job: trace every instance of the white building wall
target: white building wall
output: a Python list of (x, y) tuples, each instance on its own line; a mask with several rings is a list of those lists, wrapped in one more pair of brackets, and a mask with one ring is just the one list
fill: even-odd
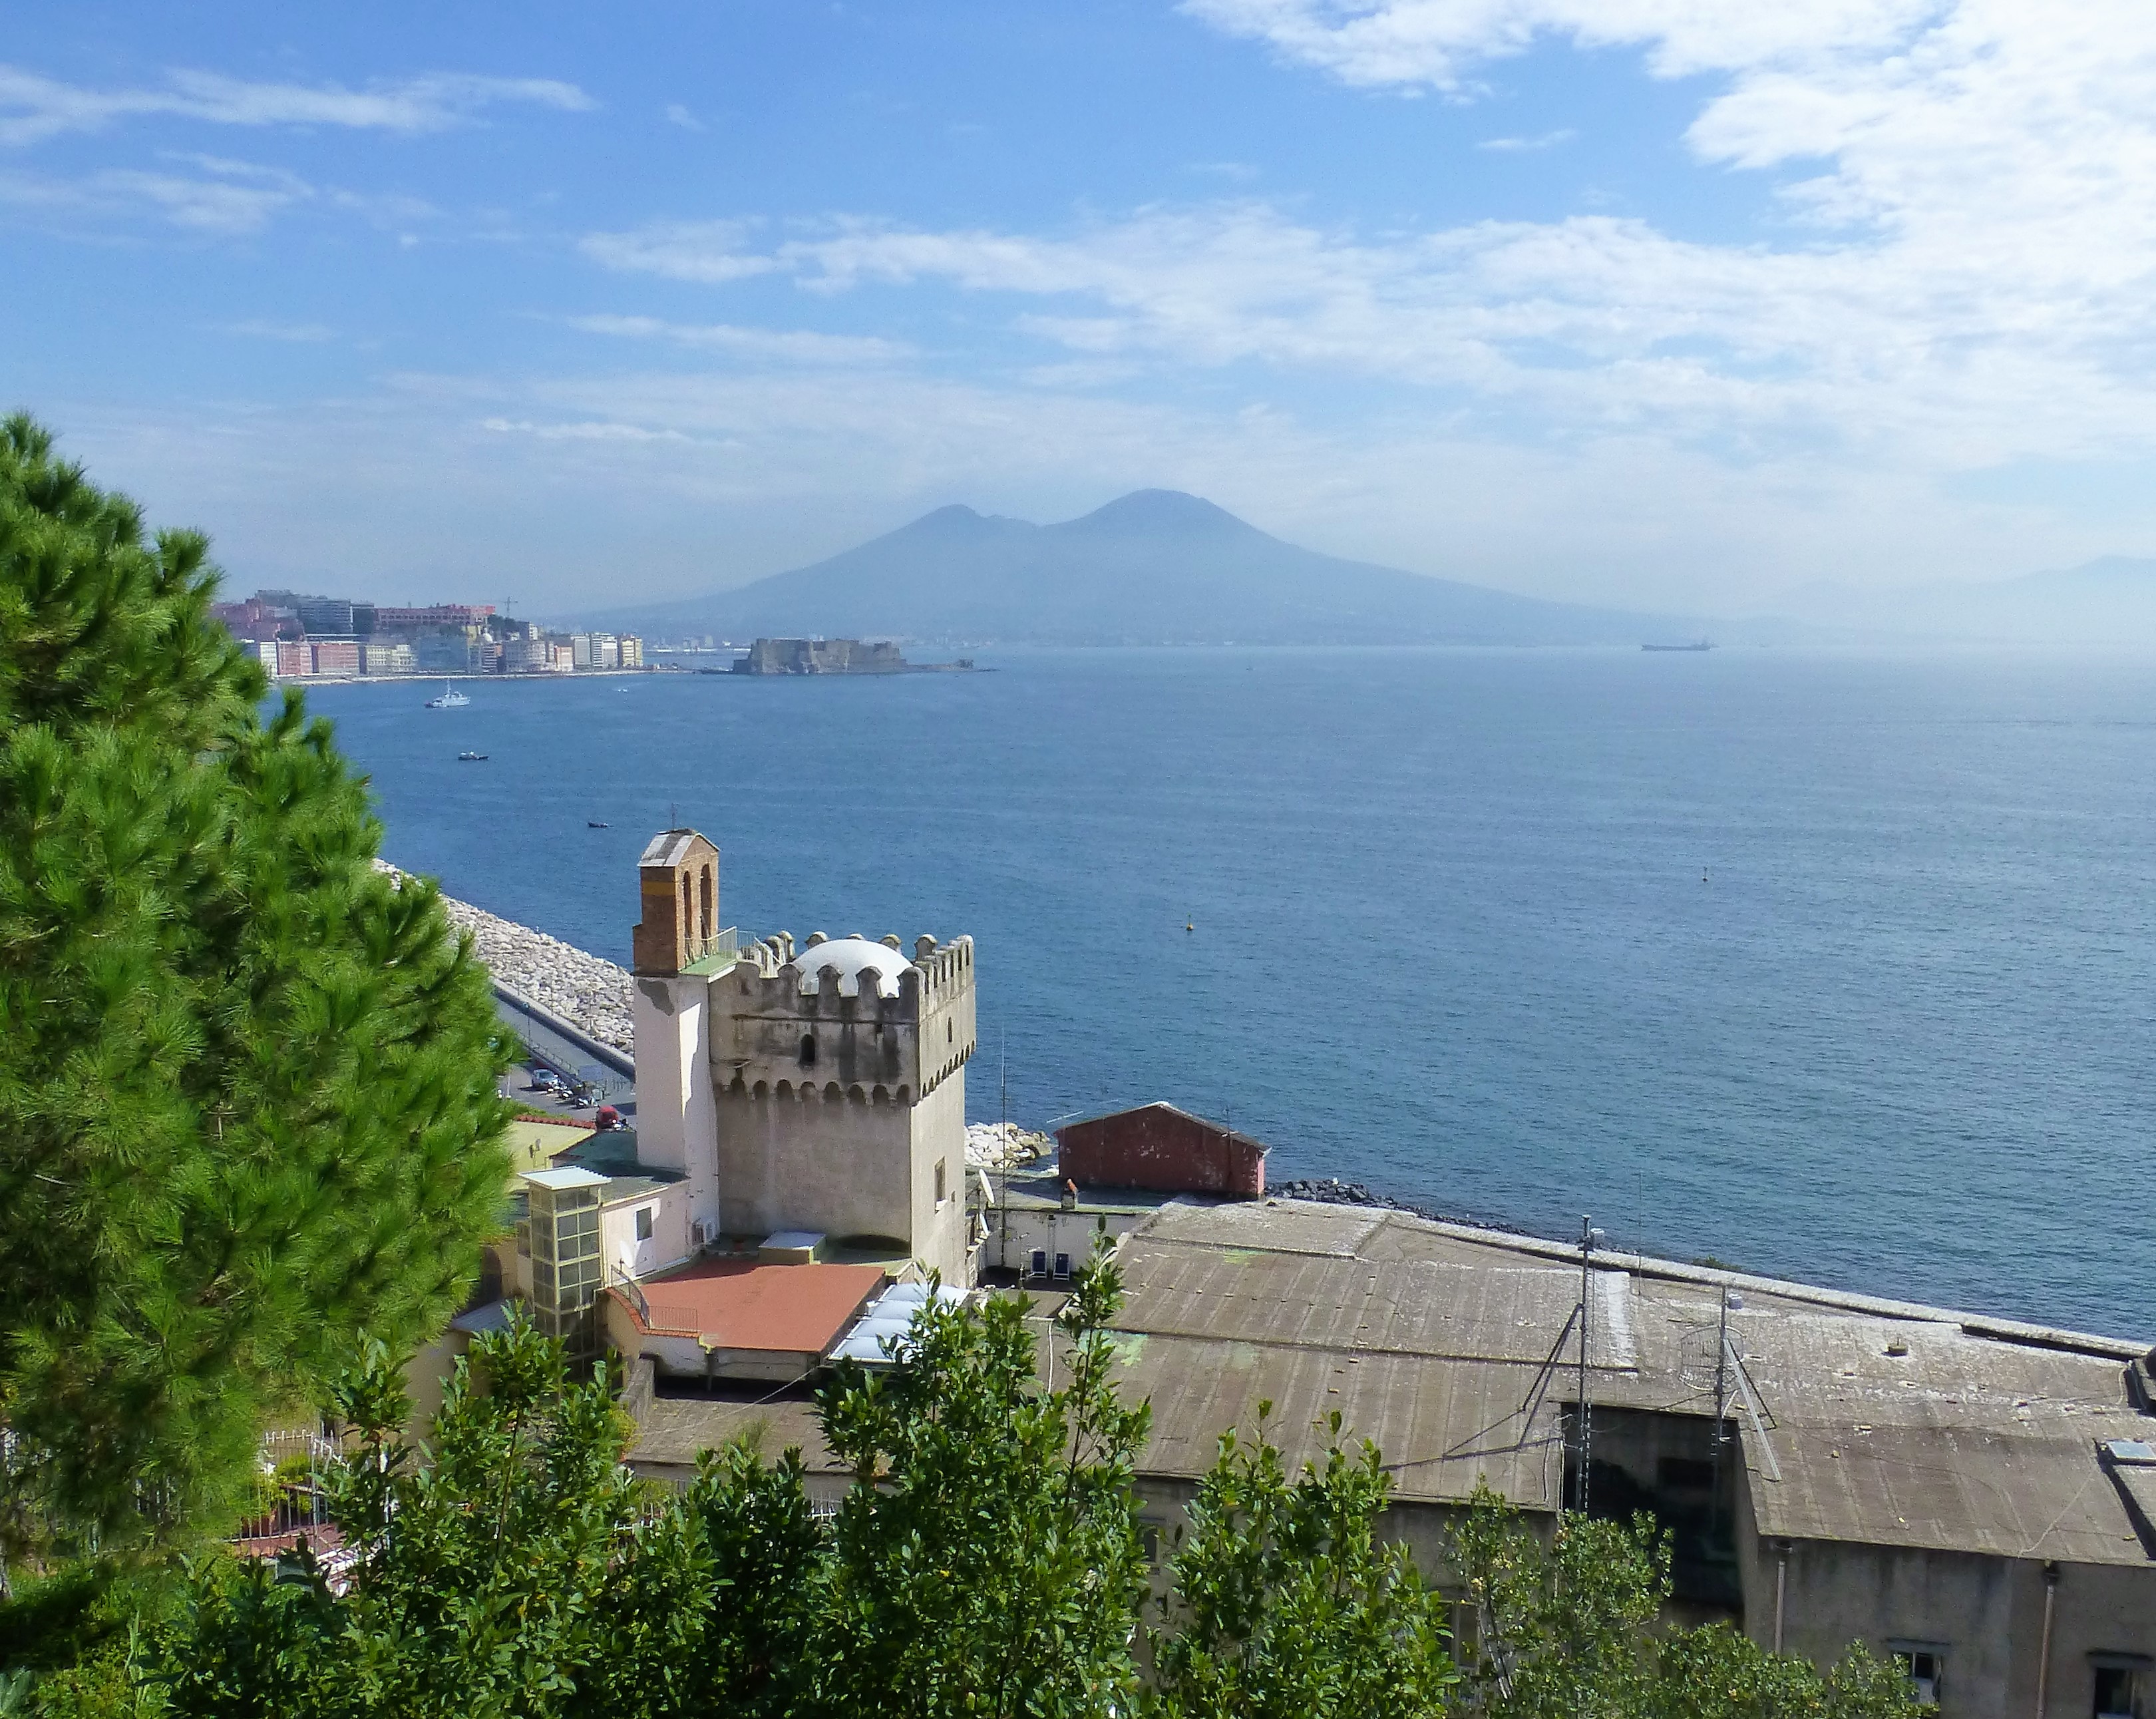
[(637, 978), (633, 983), (632, 1010), (636, 1049), (638, 1155), (641, 1163), (683, 1172), (688, 1192), (687, 1222), (716, 1234), (721, 1220), (718, 1155), (719, 1124), (712, 1087), (710, 1052), (710, 981), (704, 977)]
[[(689, 1185), (685, 1182), (670, 1184), (647, 1196), (603, 1208), (601, 1220), (601, 1257), (608, 1283), (624, 1276), (639, 1278), (680, 1265), (691, 1255)], [(637, 1239), (637, 1214), (648, 1211), (651, 1214), (653, 1234), (648, 1240)]]
[[(968, 1195), (964, 1143), (965, 1105), (964, 1068), (961, 1065), (913, 1106), (911, 1114), (911, 1214), (913, 1254), (923, 1266), (940, 1271), (945, 1281), (963, 1287), (971, 1285), (967, 1266), (966, 1224)], [(937, 1166), (943, 1167), (944, 1198), (937, 1200)]]

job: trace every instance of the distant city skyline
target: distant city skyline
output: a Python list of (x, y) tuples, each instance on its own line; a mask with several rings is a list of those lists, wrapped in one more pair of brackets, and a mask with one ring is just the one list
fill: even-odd
[(423, 604), (449, 595), (552, 616), (700, 593), (818, 561), (948, 503), (1048, 523), (1148, 485), (1190, 490), (1291, 541), (1334, 554), (1574, 603), (1740, 615), (1813, 588), (1986, 579), (2156, 551), (2156, 388), (2147, 332), (2156, 239), (2156, 14), (2120, 0), (2043, 11), (2023, 0), (1590, 4), (1573, 0), (1144, 0), (639, 8), (377, 6), (350, 14), (90, 3), (17, 17), (0, 64), (2, 405), (29, 408), (158, 522), (208, 530), (231, 589), (318, 587)]

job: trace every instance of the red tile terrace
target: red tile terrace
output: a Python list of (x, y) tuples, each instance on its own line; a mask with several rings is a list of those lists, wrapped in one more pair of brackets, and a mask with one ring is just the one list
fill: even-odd
[(611, 1291), (627, 1309), (640, 1334), (694, 1337), (709, 1349), (820, 1355), (829, 1348), (886, 1280), (880, 1266), (826, 1264), (769, 1265), (745, 1260), (705, 1260), (641, 1285), (643, 1307), (630, 1296)]

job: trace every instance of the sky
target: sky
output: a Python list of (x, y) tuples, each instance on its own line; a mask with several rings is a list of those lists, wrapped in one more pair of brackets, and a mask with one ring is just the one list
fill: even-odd
[(230, 581), (401, 600), (507, 600), (532, 613), (706, 591), (816, 560), (948, 502), (1041, 521), (1074, 516), (1138, 486), (1186, 489), (1310, 547), (1549, 597), (1738, 613), (1932, 579), (1987, 579), (2156, 548), (2156, 7), (2120, 0), (981, 0), (293, 6), (72, 3), (15, 9), (0, 48), (0, 405), (32, 410), (98, 478), (211, 535)]

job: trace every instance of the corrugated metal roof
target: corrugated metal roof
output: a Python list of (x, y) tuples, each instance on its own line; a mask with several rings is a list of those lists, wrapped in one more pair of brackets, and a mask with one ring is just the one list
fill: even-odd
[[(1348, 1430), (1377, 1440), (1406, 1499), (1464, 1496), (1478, 1471), (1522, 1505), (1553, 1508), (1562, 1467), (1556, 1408), (1576, 1390), (1576, 1339), (1566, 1338), (1543, 1399), (1532, 1415), (1522, 1408), (1578, 1299), (1579, 1274), (1558, 1249), (1395, 1214), (1270, 1201), (1265, 1203), (1170, 1208), (1138, 1227), (1124, 1245), (1129, 1385), (1153, 1396), (1154, 1443), (1141, 1466), (1181, 1475), (1199, 1470), (1222, 1427), (1247, 1422), (1259, 1397), (1273, 1398), (1279, 1438), (1316, 1446), (1304, 1429), (1330, 1408), (1341, 1409)], [(2098, 1563), (2148, 1562), (2127, 1494), (2099, 1465), (2097, 1441), (2156, 1431), (2128, 1400), (2118, 1342), (2054, 1333), (2015, 1340), (1937, 1309), (1881, 1313), (1890, 1305), (1797, 1285), (1761, 1285), (1729, 1316), (1729, 1344), (1762, 1410), (1756, 1427), (1731, 1391), (1727, 1411), (1739, 1424), (1758, 1532), (1774, 1535)], [(1593, 1273), (1589, 1395), (1596, 1404), (1711, 1416), (1723, 1285), (1708, 1274), (1627, 1256), (1628, 1270), (1608, 1270)]]

